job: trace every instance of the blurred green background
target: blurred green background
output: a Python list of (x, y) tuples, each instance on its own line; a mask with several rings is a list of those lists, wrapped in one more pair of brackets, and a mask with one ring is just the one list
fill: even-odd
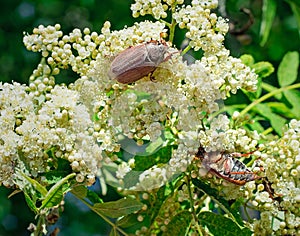
[[(88, 27), (93, 31), (99, 32), (105, 20), (110, 20), (113, 29), (121, 29), (126, 25), (130, 26), (135, 21), (140, 21), (147, 18), (132, 19), (131, 15), (130, 6), (133, 1), (127, 0), (70, 0), (66, 1), (52, 0), (42, 0), (38, 1), (30, 0), (25, 1), (19, 0), (11, 0), (9, 1), (1, 1), (0, 6), (0, 81), (7, 82), (16, 81), (22, 83), (27, 83), (28, 79), (40, 60), (40, 54), (26, 51), (22, 42), (23, 32), (31, 33), (34, 28), (41, 24), (48, 25), (61, 24), (64, 33), (68, 33), (75, 28), (81, 29)], [(262, 0), (222, 0), (225, 8), (221, 9), (222, 16), (226, 15), (234, 26), (235, 30), (243, 28), (249, 19), (247, 15), (239, 11), (243, 6), (253, 13), (254, 22), (247, 30), (239, 35), (229, 34), (226, 39), (226, 45), (234, 57), (245, 53), (252, 54), (256, 61), (270, 61), (276, 68), (286, 51), (299, 51), (300, 47), (299, 33), (296, 19), (292, 12), (289, 4), (285, 1), (277, 1), (278, 4), (276, 14), (268, 40), (265, 45), (261, 48), (259, 32), (262, 15)], [(77, 203), (70, 195), (66, 200), (65, 210), (63, 216), (57, 223), (61, 230), (60, 235), (108, 235), (109, 226), (103, 222), (96, 215)], [(17, 194), (8, 200), (7, 196), (14, 190), (7, 189), (2, 186), (0, 190), (0, 236), (13, 235), (30, 235), (26, 229), (30, 222), (34, 222), (34, 216), (27, 207), (22, 194)], [(105, 200), (114, 200), (118, 197), (115, 191), (111, 188)], [(180, 46), (185, 34), (179, 33), (176, 37), (176, 45)], [(276, 75), (268, 77), (269, 82), (276, 86)], [(96, 183), (95, 188), (100, 193), (99, 187)]]
[(58, 0), (41, 0), (37, 1), (31, 0), (26, 1), (14, 0), (9, 1), (1, 1), (0, 40), (0, 48), (1, 52), (0, 57), (0, 81), (15, 81), (27, 83), (28, 78), (32, 71), (37, 65), (41, 56), (36, 53), (28, 52), (22, 44), (23, 32), (32, 33), (33, 28), (41, 24), (46, 25), (53, 25), (57, 23), (61, 24), (62, 29), (65, 33), (69, 33), (75, 28), (83, 29), (87, 27), (94, 31), (99, 32), (105, 20), (110, 20), (114, 29), (120, 29), (126, 25), (130, 25), (134, 22), (131, 16), (130, 7), (131, 1), (125, 0), (110, 0), (106, 1), (86, 0), (68, 0), (64, 1)]

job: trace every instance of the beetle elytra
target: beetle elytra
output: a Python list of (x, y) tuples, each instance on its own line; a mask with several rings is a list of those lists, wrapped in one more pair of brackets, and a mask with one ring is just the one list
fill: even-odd
[(155, 71), (159, 64), (169, 59), (170, 58), (165, 56), (168, 50), (168, 46), (164, 43), (160, 43), (156, 41), (151, 41), (143, 44), (131, 47), (118, 54), (111, 63), (110, 67), (109, 76), (119, 82), (124, 84), (128, 84), (134, 82)]

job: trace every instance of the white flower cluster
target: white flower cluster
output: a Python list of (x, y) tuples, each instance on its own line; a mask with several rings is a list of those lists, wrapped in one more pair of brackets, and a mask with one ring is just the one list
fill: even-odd
[(229, 27), (224, 18), (219, 17), (214, 13), (210, 13), (210, 7), (205, 6), (202, 1), (192, 1), (192, 4), (185, 7), (174, 13), (173, 17), (178, 24), (181, 29), (185, 28), (189, 31), (186, 33), (186, 37), (191, 40), (189, 45), (197, 51), (201, 48), (204, 52), (208, 52), (217, 55), (219, 50), (223, 48), (224, 35), (228, 32)]
[[(161, 136), (162, 130), (163, 127), (159, 124), (166, 119), (168, 114), (171, 114), (171, 109), (167, 107), (160, 104), (153, 97), (145, 98), (139, 98), (134, 91), (129, 91), (128, 93), (124, 93), (114, 101), (114, 105), (111, 111), (111, 117), (112, 125), (117, 129), (122, 130), (127, 137), (134, 138), (138, 140), (144, 138), (147, 134), (149, 140), (154, 141)], [(145, 84), (147, 87), (147, 82)]]
[(59, 24), (54, 25), (56, 26), (51, 26), (45, 27), (41, 25), (33, 30), (33, 35), (25, 35), (23, 39), (23, 41), (27, 49), (27, 50), (35, 52), (41, 52), (44, 57), (46, 57), (50, 54), (48, 52), (54, 51), (53, 50), (55, 46), (59, 46), (59, 38), (63, 37), (63, 32), (59, 30), (61, 28)]
[[(182, 6), (183, 1), (168, 1), (137, 1), (132, 5), (133, 15), (153, 14), (157, 18), (165, 18), (168, 9), (172, 11), (172, 17), (179, 26), (187, 29), (187, 36), (190, 40), (190, 46), (195, 50), (201, 49), (205, 52), (202, 58), (189, 65), (183, 61), (179, 51), (174, 47), (169, 46), (170, 59), (162, 63), (153, 75), (155, 82), (151, 81), (147, 78), (141, 79), (130, 85), (119, 84), (116, 80), (111, 79), (108, 74), (109, 66), (112, 58), (129, 47), (133, 47), (152, 40), (160, 42), (162, 33), (167, 33), (166, 23), (145, 21), (118, 31), (111, 31), (109, 22), (105, 22), (100, 34), (86, 29), (82, 31), (75, 29), (68, 35), (62, 35), (59, 25), (45, 27), (41, 26), (34, 30), (34, 34), (24, 36), (24, 43), (29, 50), (40, 51), (45, 58), (45, 63), (41, 63), (31, 78), (30, 87), (33, 95), (53, 99), (46, 94), (53, 89), (54, 76), (63, 68), (70, 67), (82, 77), (68, 87), (80, 94), (78, 99), (84, 106), (77, 109), (86, 109), (94, 120), (84, 123), (92, 136), (110, 156), (119, 151), (118, 137), (119, 133), (136, 140), (140, 146), (145, 141), (154, 141), (163, 135), (166, 129), (172, 130), (177, 138), (178, 150), (174, 150), (171, 158), (166, 167), (154, 167), (141, 175), (140, 181), (144, 183), (148, 176), (154, 176), (161, 175), (164, 180), (185, 169), (191, 161), (199, 145), (197, 133), (204, 113), (209, 114), (218, 110), (217, 100), (225, 99), (230, 91), (234, 93), (241, 88), (253, 91), (256, 87), (256, 75), (238, 59), (231, 57), (223, 45), (224, 35), (228, 29), (227, 22), (209, 11), (216, 6), (217, 1), (192, 1), (192, 5)], [(46, 106), (43, 115), (54, 125), (64, 124), (64, 119), (70, 115), (68, 109), (63, 113)], [(230, 138), (236, 137), (236, 142), (240, 139), (243, 145), (248, 141), (240, 138), (245, 134), (237, 135), (242, 131), (232, 131), (233, 134), (225, 134), (227, 140), (211, 141), (211, 147), (219, 148), (225, 144), (225, 148), (234, 149)], [(77, 170), (81, 163), (76, 154), (69, 153), (73, 169)], [(128, 173), (128, 165), (122, 165), (125, 169), (119, 168), (119, 173)], [(253, 145), (249, 140), (245, 149), (251, 149)], [(219, 132), (214, 135), (210, 135), (212, 139), (218, 139)], [(61, 123), (54, 118), (62, 119)], [(48, 108), (52, 113), (47, 114)], [(49, 119), (52, 114), (54, 120)], [(72, 129), (70, 133), (78, 131)]]
[(19, 160), (18, 148), (20, 148), (23, 142), (23, 137), (19, 136), (15, 131), (15, 126), (20, 126), (25, 118), (30, 117), (34, 114), (34, 105), (32, 99), (26, 92), (26, 86), (21, 85), (17, 83), (9, 84), (5, 83), (5, 84), (0, 83), (0, 150), (0, 183), (6, 186), (10, 186), (14, 185), (12, 177), (15, 171), (15, 168)]
[(25, 92), (31, 90), (27, 87), (15, 83), (11, 85), (7, 84), (1, 84), (0, 89), (0, 103), (1, 111), (0, 120), (1, 133), (0, 158), (0, 183), (8, 187), (14, 184), (14, 176), (16, 169), (20, 169), (23, 173), (28, 173), (35, 177), (38, 175), (51, 170), (52, 167), (58, 164), (58, 159), (62, 158), (69, 161), (74, 172), (77, 173), (76, 179), (79, 183), (85, 181), (88, 185), (94, 183), (96, 173), (101, 166), (102, 156), (102, 149), (95, 141), (94, 137), (89, 134), (88, 130), (92, 125), (90, 117), (86, 109), (79, 101), (79, 95), (76, 91), (72, 91), (62, 86), (55, 86), (47, 96), (46, 100), (40, 100), (31, 93)]
[(120, 52), (126, 49), (131, 46), (138, 45), (136, 44), (148, 42), (152, 40), (157, 41), (161, 41), (161, 34), (167, 31), (165, 28), (165, 24), (158, 21), (155, 22), (147, 21), (136, 23), (132, 26), (118, 31), (110, 31), (110, 22), (106, 21), (104, 25), (99, 36), (102, 40), (99, 46), (99, 50), (100, 54), (98, 57), (116, 56)]
[(170, 181), (175, 178), (183, 172), (187, 171), (187, 167), (191, 164), (193, 157), (187, 150), (185, 145), (181, 143), (176, 150), (174, 150), (170, 161), (166, 164), (158, 166), (153, 166), (147, 170), (139, 174), (139, 181), (136, 185), (131, 188), (131, 190), (143, 191), (147, 191), (158, 188), (166, 184)]
[(260, 220), (255, 221), (254, 226), (255, 232), (264, 233), (262, 234), (291, 235), (298, 235), (300, 232), (300, 218), (299, 214), (300, 204), (300, 121), (295, 120), (291, 120), (287, 129), (281, 139), (266, 144), (261, 147), (266, 149), (264, 153), (261, 156), (261, 164), (263, 167), (265, 173), (267, 185), (257, 185), (257, 191), (255, 192), (255, 188), (252, 189), (254, 196), (253, 204), (259, 208), (262, 213)]
[[(227, 51), (223, 46), (218, 48), (213, 45), (215, 42), (206, 43), (206, 47), (214, 47), (214, 50), (192, 65), (188, 65), (184, 62), (178, 52), (172, 53), (170, 60), (161, 64), (159, 68), (154, 72), (155, 82), (149, 81), (149, 78), (142, 79), (129, 86), (116, 84), (107, 75), (106, 59), (107, 55), (114, 55), (132, 45), (142, 42), (148, 42), (150, 39), (159, 40), (161, 32), (165, 32), (164, 25), (158, 22), (154, 23), (146, 21), (138, 23), (123, 30), (110, 32), (108, 23), (107, 22), (102, 30), (106, 40), (100, 44), (101, 52), (96, 59), (94, 66), (91, 69), (89, 75), (97, 84), (97, 88), (107, 88), (109, 83), (114, 90), (114, 94), (110, 96), (110, 101), (108, 109), (110, 124), (115, 128), (117, 132), (121, 132), (130, 138), (137, 139), (139, 144), (142, 144), (142, 139), (153, 141), (161, 135), (162, 131), (169, 127), (184, 133), (196, 132), (201, 125), (202, 112), (211, 113), (218, 110), (217, 100), (225, 99), (229, 91), (236, 93), (237, 89), (244, 88), (252, 91), (256, 89), (256, 75), (238, 59), (229, 56)], [(181, 135), (178, 142), (194, 143), (191, 147), (186, 147), (189, 152), (195, 151), (199, 142), (192, 138), (184, 136), (185, 140), (180, 139)], [(172, 159), (175, 155), (171, 158), (170, 163), (181, 161), (178, 159)], [(230, 135), (238, 138), (240, 131), (236, 131), (236, 134)], [(190, 163), (192, 155), (185, 154)], [(166, 173), (166, 169), (162, 169), (162, 177)], [(154, 171), (148, 170), (149, 173), (157, 173), (160, 171)], [(253, 144), (246, 148), (250, 149), (257, 144)], [(225, 28), (222, 33), (226, 32)], [(170, 116), (172, 118), (169, 123)], [(171, 176), (168, 172), (167, 176)], [(211, 24), (212, 27), (216, 26)]]
[(199, 135), (202, 141), (202, 145), (204, 145), (207, 152), (223, 151), (232, 152), (238, 151), (245, 152), (250, 152), (256, 149), (257, 143), (258, 145), (259, 136), (256, 131), (252, 131), (251, 135), (245, 129), (241, 128), (234, 129), (230, 128), (230, 122), (229, 118), (225, 115), (222, 114), (211, 120), (209, 129), (201, 131)]
[(167, 11), (170, 7), (174, 7), (177, 5), (183, 4), (184, 0), (162, 0), (164, 1), (158, 0), (136, 0), (134, 4), (131, 5), (131, 8), (133, 17), (137, 17), (146, 15), (147, 14), (151, 14), (157, 21), (161, 18), (166, 18), (167, 16)]
[(54, 26), (49, 26), (45, 27), (41, 25), (33, 30), (33, 35), (24, 35), (23, 41), (27, 49), (36, 52), (41, 52), (43, 57), (47, 58), (47, 62), (50, 68), (55, 68), (54, 75), (59, 73), (59, 68), (66, 68), (70, 66), (74, 72), (84, 75), (89, 67), (89, 63), (99, 54), (97, 48), (104, 38), (99, 36), (96, 32), (90, 34), (90, 30), (87, 27), (82, 33), (80, 29), (75, 29), (68, 35), (63, 35), (62, 31), (60, 31), (61, 26), (57, 24)]
[[(229, 51), (224, 46), (224, 36), (227, 32), (229, 28), (227, 23), (222, 17), (217, 17), (215, 13), (210, 13), (211, 4), (206, 5), (203, 1), (192, 1), (192, 4), (182, 8), (177, 12), (174, 13), (173, 17), (179, 25), (180, 28), (185, 28), (188, 30), (186, 36), (190, 41), (189, 45), (196, 51), (200, 49), (204, 51), (204, 55), (201, 59), (202, 66), (209, 72), (214, 71), (210, 76), (212, 81), (215, 81), (213, 85), (222, 85), (226, 93), (229, 92), (236, 93), (237, 89), (244, 88), (251, 91), (256, 91), (257, 76), (247, 67), (239, 59), (229, 56)], [(217, 0), (211, 5), (217, 4)]]

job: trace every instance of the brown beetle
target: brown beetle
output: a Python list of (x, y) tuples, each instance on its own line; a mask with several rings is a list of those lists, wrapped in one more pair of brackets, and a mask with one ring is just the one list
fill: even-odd
[(124, 84), (128, 84), (136, 81), (151, 73), (153, 73), (160, 63), (169, 59), (170, 57), (165, 55), (168, 50), (168, 46), (164, 43), (160, 43), (157, 41), (150, 41), (150, 42), (135, 46), (129, 48), (118, 54), (111, 63), (110, 67), (109, 76), (119, 82)]

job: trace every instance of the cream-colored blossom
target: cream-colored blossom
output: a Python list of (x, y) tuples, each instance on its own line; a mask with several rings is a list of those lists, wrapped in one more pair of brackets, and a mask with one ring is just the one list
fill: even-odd
[(158, 188), (166, 184), (170, 181), (175, 178), (183, 172), (185, 172), (191, 163), (193, 156), (187, 152), (184, 145), (182, 143), (173, 153), (168, 163), (163, 165), (157, 166), (156, 165), (142, 172), (136, 172), (139, 177), (139, 182), (133, 185), (130, 183), (125, 184), (133, 187), (129, 189), (139, 191), (144, 190), (142, 191), (147, 191)]
[[(294, 170), (298, 168), (300, 163), (297, 161), (300, 151), (298, 144), (300, 137), (300, 122), (296, 120), (291, 120), (286, 131), (278, 141), (272, 141), (264, 145), (263, 146), (265, 154), (261, 156), (260, 163), (263, 167), (267, 181), (269, 191), (265, 191), (253, 193), (259, 208), (263, 212), (260, 214), (268, 214), (268, 220), (274, 222), (279, 219), (281, 219), (278, 227), (272, 223), (268, 227), (268, 232), (275, 232), (276, 235), (284, 235), (282, 234), (296, 235), (299, 227), (300, 226), (299, 215), (300, 202), (297, 200), (300, 195), (300, 176), (298, 171), (295, 176)], [(255, 232), (261, 232), (262, 229), (266, 230), (266, 218), (262, 218), (254, 222), (254, 228)], [(277, 214), (279, 208), (281, 211), (280, 216)], [(265, 205), (266, 201), (271, 205)]]
[[(1, 154), (0, 163), (0, 182), (7, 186), (11, 186), (15, 183), (12, 177), (17, 169), (30, 174), (35, 177), (39, 174), (49, 171), (52, 165), (56, 165), (56, 157), (51, 155), (57, 155), (57, 158), (67, 158), (70, 162), (71, 166), (78, 175), (78, 179), (82, 180), (86, 175), (91, 179), (95, 176), (101, 166), (102, 156), (102, 149), (96, 141), (95, 138), (88, 133), (88, 128), (92, 126), (92, 122), (86, 108), (79, 101), (79, 96), (78, 92), (70, 90), (63, 86), (55, 86), (47, 96), (47, 101), (41, 100), (39, 106), (36, 106), (34, 94), (25, 92), (30, 88), (15, 83), (11, 85), (7, 84), (1, 84), (0, 98), (1, 104), (1, 141), (0, 150)], [(56, 151), (50, 155), (51, 151)]]
[(224, 19), (220, 17), (216, 17), (215, 13), (211, 13), (209, 9), (214, 7), (207, 2), (203, 4), (199, 1), (192, 1), (192, 4), (181, 8), (173, 14), (173, 17), (180, 26), (182, 28), (187, 28), (188, 32), (186, 33), (186, 37), (190, 39), (190, 46), (197, 51), (201, 49), (206, 52), (213, 52), (215, 53), (223, 48), (224, 34), (227, 33), (228, 29), (229, 28)]
[(137, 17), (146, 15), (147, 14), (151, 14), (155, 19), (166, 18), (167, 16), (167, 11), (171, 6), (175, 7), (176, 5), (183, 4), (183, 0), (162, 0), (164, 1), (158, 0), (136, 0), (134, 4), (131, 5), (131, 8), (133, 17)]
[(11, 84), (5, 83), (4, 84), (0, 83), (0, 151), (0, 185), (3, 184), (8, 187), (13, 185), (13, 176), (15, 172), (15, 169), (18, 165), (19, 159), (18, 150), (24, 143), (24, 138), (17, 133), (16, 129), (34, 115), (34, 103), (31, 96), (26, 92), (27, 87), (23, 85), (16, 83)]

